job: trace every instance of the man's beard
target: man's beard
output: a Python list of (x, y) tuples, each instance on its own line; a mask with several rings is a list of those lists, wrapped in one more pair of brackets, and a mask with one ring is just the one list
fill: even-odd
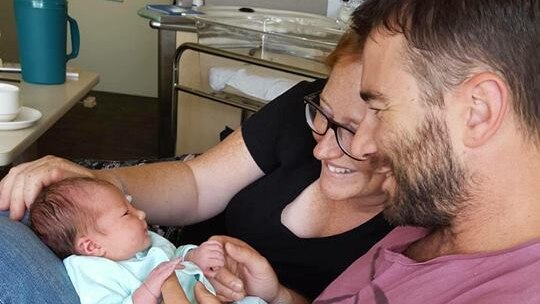
[(469, 196), (466, 183), (466, 172), (463, 166), (454, 156), (448, 129), (444, 121), (436, 116), (433, 110), (429, 110), (424, 121), (414, 134), (408, 134), (404, 132), (397, 133), (390, 138), (394, 141), (387, 144), (386, 157), (382, 161), (392, 168), (396, 184), (395, 193), (389, 193), (389, 198), (384, 213), (388, 221), (396, 225), (410, 225), (436, 229), (450, 227), (457, 213), (465, 207), (464, 203)]

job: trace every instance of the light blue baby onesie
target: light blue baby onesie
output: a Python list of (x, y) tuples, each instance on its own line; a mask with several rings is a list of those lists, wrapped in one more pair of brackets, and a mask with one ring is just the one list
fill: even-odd
[[(113, 261), (109, 259), (100, 257), (71, 255), (63, 261), (71, 280), (80, 298), (82, 304), (109, 304), (132, 303), (133, 292), (139, 287), (152, 270), (162, 262), (170, 260), (175, 257), (183, 257), (188, 250), (195, 247), (191, 245), (181, 246), (177, 249), (166, 239), (153, 232), (149, 232), (152, 246), (147, 249), (136, 254), (133, 258), (122, 261)], [(197, 281), (201, 281), (209, 291), (215, 294), (214, 289), (204, 276), (200, 268), (191, 262), (183, 261), (185, 268), (175, 271), (178, 279), (186, 295), (191, 303), (196, 303), (193, 292), (193, 288)], [(244, 301), (240, 303), (264, 303), (264, 301), (250, 297)]]

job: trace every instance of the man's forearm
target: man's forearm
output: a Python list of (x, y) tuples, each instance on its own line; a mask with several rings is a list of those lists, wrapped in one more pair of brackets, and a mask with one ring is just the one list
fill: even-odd
[(305, 297), (294, 291), (283, 286), (281, 286), (278, 296), (273, 300), (272, 299), (271, 304), (306, 304), (311, 302), (305, 298)]

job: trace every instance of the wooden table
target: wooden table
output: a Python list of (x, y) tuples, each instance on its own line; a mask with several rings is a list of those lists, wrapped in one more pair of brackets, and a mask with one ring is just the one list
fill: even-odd
[(44, 133), (91, 90), (98, 82), (99, 76), (95, 73), (80, 70), (78, 79), (68, 78), (64, 84), (60, 85), (42, 85), (30, 84), (20, 80), (20, 74), (14, 74), (0, 73), (0, 82), (9, 83), (19, 86), (21, 90), (20, 96), (23, 106), (30, 107), (39, 110), (42, 114), (42, 118), (32, 126), (25, 129), (8, 131), (4, 130), (0, 130), (0, 178), (5, 170)]

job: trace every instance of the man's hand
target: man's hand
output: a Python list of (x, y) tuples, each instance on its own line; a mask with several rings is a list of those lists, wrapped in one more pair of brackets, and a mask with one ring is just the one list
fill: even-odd
[(246, 243), (237, 239), (225, 236), (214, 236), (209, 239), (224, 244), (225, 252), (225, 265), (211, 281), (217, 292), (221, 301), (234, 301), (242, 299), (246, 294), (259, 297), (270, 303), (282, 298), (288, 290), (280, 284), (274, 271), (268, 261), (254, 249)]
[(196, 264), (203, 272), (206, 277), (211, 278), (215, 277), (215, 276), (219, 270), (225, 263), (224, 253), (222, 244), (216, 241), (210, 241), (203, 242), (200, 246), (189, 251), (186, 256), (186, 260), (190, 261)]
[(92, 171), (61, 158), (50, 156), (47, 156), (32, 162), (21, 164), (12, 168), (9, 172), (0, 182), (0, 210), (10, 210), (10, 219), (19, 220), (24, 216), (25, 209), (29, 207), (43, 188), (55, 182), (71, 177), (94, 177)]

